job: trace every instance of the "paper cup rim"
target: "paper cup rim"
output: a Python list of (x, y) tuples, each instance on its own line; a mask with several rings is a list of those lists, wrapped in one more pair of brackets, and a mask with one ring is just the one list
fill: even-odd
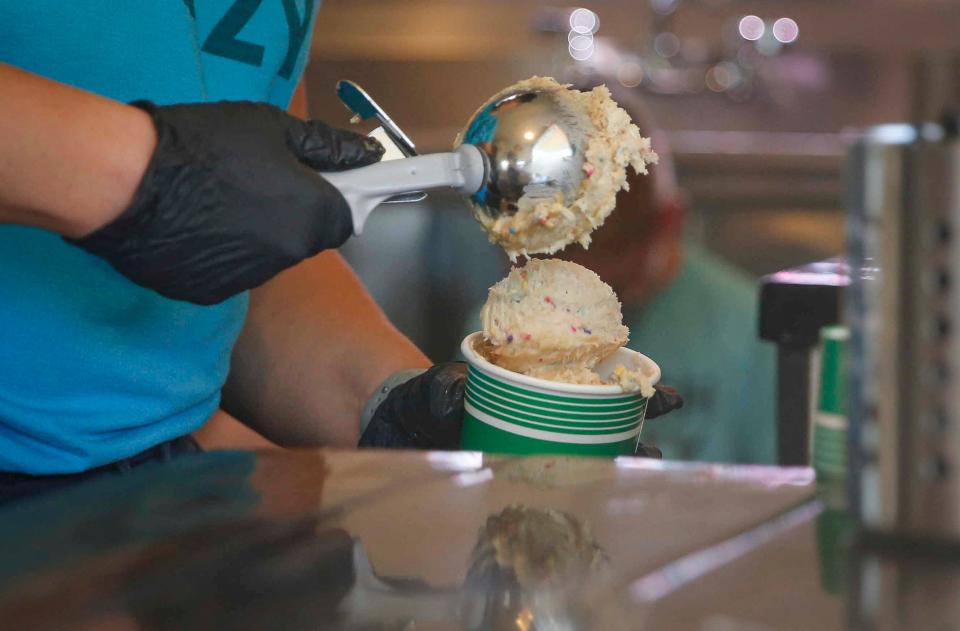
[[(466, 336), (461, 344), (461, 351), (469, 364), (476, 366), (497, 377), (506, 381), (561, 393), (566, 393), (588, 395), (602, 395), (606, 396), (630, 394), (626, 392), (618, 385), (604, 385), (572, 384), (533, 377), (505, 369), (490, 362), (476, 352), (473, 348), (473, 341), (482, 334), (481, 330)], [(618, 351), (624, 351), (636, 357), (648, 368), (652, 368), (651, 384), (659, 383), (661, 372), (659, 365), (646, 355), (632, 349), (623, 347)]]

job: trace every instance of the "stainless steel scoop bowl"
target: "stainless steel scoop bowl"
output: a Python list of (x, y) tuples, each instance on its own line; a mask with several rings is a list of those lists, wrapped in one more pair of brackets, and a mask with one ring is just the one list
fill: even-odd
[(489, 169), (484, 180), (484, 187), (470, 197), (491, 218), (517, 213), (519, 199), (525, 195), (535, 198), (553, 198), (559, 193), (566, 204), (572, 203), (578, 195), (584, 174), (583, 168), (586, 139), (585, 131), (591, 124), (584, 112), (573, 110), (556, 91), (521, 91), (498, 95), (483, 105), (473, 116), (458, 141), (478, 147), (484, 153)]
[(449, 187), (467, 196), (491, 218), (514, 214), (522, 197), (553, 199), (559, 193), (565, 204), (571, 204), (578, 195), (585, 174), (583, 169), (586, 134), (591, 125), (586, 113), (572, 108), (554, 90), (503, 92), (483, 105), (470, 120), (458, 139), (455, 152), (423, 155), (385, 162), (347, 171), (321, 174), (343, 193), (351, 209), (355, 234), (359, 234), (372, 209), (392, 196), (410, 192)]

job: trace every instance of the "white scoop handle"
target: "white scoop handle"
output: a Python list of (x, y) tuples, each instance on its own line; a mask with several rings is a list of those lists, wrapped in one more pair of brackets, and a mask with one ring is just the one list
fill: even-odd
[(340, 191), (350, 207), (355, 235), (360, 235), (367, 218), (374, 208), (387, 199), (398, 194), (448, 187), (452, 188), (465, 195), (471, 195), (479, 190), (483, 183), (485, 175), (484, 158), (480, 150), (471, 145), (465, 144), (457, 148), (455, 152), (430, 154), (382, 162), (346, 171), (320, 174)]

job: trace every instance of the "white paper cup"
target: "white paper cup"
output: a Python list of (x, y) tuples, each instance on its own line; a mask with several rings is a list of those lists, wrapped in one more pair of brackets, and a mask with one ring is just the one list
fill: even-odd
[[(490, 363), (473, 348), (482, 335), (479, 331), (466, 337), (460, 347), (469, 365), (461, 448), (494, 453), (540, 454), (567, 454), (601, 456), (629, 455), (635, 453), (643, 423), (647, 401), (639, 392), (626, 393), (617, 385), (592, 385), (570, 384), (535, 378), (510, 371)], [(640, 366), (655, 384), (660, 378), (660, 367), (648, 357), (631, 349), (621, 348), (597, 367), (597, 372), (605, 379), (620, 363), (631, 369)]]

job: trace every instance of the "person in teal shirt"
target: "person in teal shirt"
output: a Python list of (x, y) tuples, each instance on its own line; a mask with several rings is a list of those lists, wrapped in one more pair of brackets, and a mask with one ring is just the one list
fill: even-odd
[[(629, 346), (651, 357), (661, 367), (663, 380), (682, 394), (685, 406), (671, 413), (669, 422), (652, 419), (644, 424), (640, 440), (661, 450), (664, 458), (716, 462), (774, 464), (776, 455), (775, 418), (775, 351), (759, 340), (757, 325), (757, 284), (699, 244), (682, 240), (683, 198), (677, 186), (667, 141), (653, 125), (637, 94), (608, 82), (616, 101), (628, 111), (645, 135), (650, 135), (660, 160), (648, 176), (629, 176), (630, 191), (619, 193), (616, 209), (596, 232), (588, 250), (573, 246), (555, 255), (584, 265), (610, 284), (621, 300), (624, 320), (630, 331)], [(479, 328), (478, 308), (467, 329), (471, 332)]]
[(668, 142), (653, 123), (637, 92), (613, 86), (614, 96), (648, 135), (661, 158), (648, 177), (631, 177), (629, 192), (621, 193), (616, 210), (596, 234), (590, 250), (570, 249), (569, 258), (592, 269), (613, 287), (622, 301), (624, 320), (630, 331), (630, 346), (650, 356), (660, 365), (664, 379), (684, 396), (685, 406), (673, 413), (671, 423), (646, 422), (641, 439), (660, 447), (665, 458), (730, 463), (776, 464), (775, 350), (758, 338), (758, 283), (699, 244), (682, 238), (683, 197), (677, 185)]
[(0, 370), (0, 501), (197, 448), (189, 436), (215, 415), (234, 417), (277, 444), (293, 446), (356, 446), (364, 428), (403, 439), (398, 427), (418, 436), (436, 435), (420, 424), (448, 426), (462, 404), (462, 369), (455, 365), (435, 366), (388, 322), (335, 250), (353, 232), (346, 200), (316, 172), (352, 168), (380, 159), (382, 147), (364, 137), (308, 120), (300, 80), (319, 3), (312, 0), (157, 0), (149, 2), (33, 0), (0, 3)]
[(685, 407), (675, 412), (672, 423), (651, 422), (644, 427), (643, 440), (659, 446), (665, 458), (717, 462), (771, 464), (776, 463), (775, 404), (775, 358), (772, 349), (757, 338), (757, 288), (753, 281), (699, 244), (687, 242), (682, 245), (682, 259), (676, 275), (644, 304), (624, 303), (624, 320), (631, 332), (630, 345), (657, 360), (665, 378), (684, 395)]

